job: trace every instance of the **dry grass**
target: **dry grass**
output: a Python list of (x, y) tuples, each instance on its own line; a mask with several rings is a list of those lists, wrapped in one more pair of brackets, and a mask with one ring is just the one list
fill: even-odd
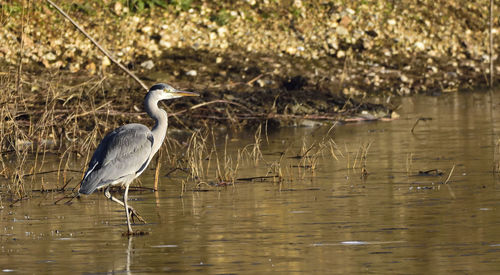
[[(69, 167), (75, 157), (84, 157), (87, 162), (89, 155), (96, 147), (98, 143), (107, 132), (118, 125), (128, 121), (138, 114), (114, 111), (113, 106), (120, 108), (120, 102), (113, 104), (116, 100), (115, 95), (105, 95), (104, 77), (94, 79), (78, 83), (79, 79), (72, 79), (61, 73), (49, 73), (40, 77), (17, 71), (0, 72), (0, 117), (0, 175), (6, 179), (4, 199), (9, 196), (13, 201), (30, 195), (26, 190), (32, 190), (35, 186), (43, 190), (47, 188), (60, 188), (68, 183), (69, 179), (80, 177), (75, 175), (69, 176)], [(48, 152), (59, 155), (60, 159), (57, 171), (57, 182), (48, 185), (40, 180), (37, 176), (44, 171)]]
[(213, 131), (206, 130), (204, 131), (195, 131), (191, 136), (189, 140), (185, 156), (185, 162), (190, 172), (185, 182), (194, 182), (197, 188), (204, 186), (217, 186), (234, 185), (237, 176), (237, 172), (241, 163), (243, 155), (242, 150), (238, 149), (235, 160), (232, 155), (228, 150), (229, 137), (226, 134), (224, 145), (222, 152), (218, 151), (215, 141), (217, 139)]
[(254, 143), (246, 145), (247, 146), (243, 147), (238, 154), (238, 158), (242, 159), (243, 160), (247, 160), (251, 161), (256, 167), (258, 165), (260, 161), (264, 159), (261, 151), (262, 139), (261, 134), (262, 136), (262, 124), (260, 124), (257, 128), (257, 129), (254, 135)]
[(406, 169), (407, 177), (408, 177), (412, 174), (413, 160), (413, 153), (407, 153), (406, 164)]
[[(39, 78), (26, 74), (21, 76), (19, 90), (16, 85), (16, 72), (0, 75), (0, 88), (7, 92), (0, 94), (0, 116), (0, 175), (6, 179), (5, 192), (0, 192), (3, 200), (9, 196), (12, 201), (29, 196), (29, 190), (36, 188), (43, 190), (64, 190), (71, 181), (71, 188), (82, 178), (84, 166), (75, 171), (70, 168), (77, 158), (82, 163), (88, 163), (92, 153), (105, 134), (117, 126), (132, 122), (138, 122), (150, 125), (152, 121), (137, 109), (130, 106), (130, 102), (137, 102), (137, 107), (142, 105), (143, 93), (132, 94), (128, 91), (110, 88), (106, 77), (98, 77), (82, 82), (77, 79), (66, 79), (67, 75), (55, 73), (50, 77)], [(167, 137), (166, 146), (162, 146), (163, 157), (168, 166), (188, 172), (188, 177), (182, 182), (182, 193), (189, 189), (234, 185), (238, 180), (240, 168), (248, 164), (269, 167), (265, 177), (269, 177), (282, 188), (284, 184), (291, 184), (297, 180), (312, 176), (319, 167), (320, 161), (325, 159), (338, 161), (346, 158), (349, 166), (350, 154), (346, 148), (344, 152), (335, 142), (331, 135), (332, 128), (318, 141), (301, 140), (303, 146), (294, 156), (293, 152), (296, 144), (285, 145), (279, 157), (264, 158), (262, 151), (265, 141), (269, 144), (266, 128), (264, 140), (263, 125), (259, 125), (253, 135), (253, 142), (236, 149), (227, 134), (223, 139), (224, 143), (216, 143), (220, 138), (207, 127), (203, 130), (194, 131), (185, 144), (181, 144), (174, 139)], [(56, 169), (50, 172), (55, 173), (57, 181), (48, 183), (38, 176), (46, 172), (47, 156), (50, 152), (58, 155), (59, 162)], [(366, 174), (366, 160), (369, 144), (357, 152), (352, 169), (359, 168)], [(235, 130), (242, 126), (234, 126)]]
[(496, 173), (500, 173), (500, 139), (497, 139), (495, 143), (494, 158), (494, 165), (493, 169), (495, 172)]

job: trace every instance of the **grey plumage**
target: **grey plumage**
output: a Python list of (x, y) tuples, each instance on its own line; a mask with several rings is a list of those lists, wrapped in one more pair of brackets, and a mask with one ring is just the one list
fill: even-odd
[[(166, 100), (186, 96), (199, 96), (195, 93), (187, 92), (177, 90), (166, 84), (161, 83), (152, 86), (147, 94), (144, 102), (146, 111), (156, 122), (154, 126), (151, 130), (145, 126), (140, 124), (130, 124), (122, 126), (118, 128), (106, 135), (99, 145), (93, 155), (80, 186), (79, 193), (84, 194), (92, 194), (96, 189), (105, 188), (105, 196), (125, 207), (127, 219), (128, 233), (132, 234), (129, 211), (130, 211), (133, 218), (134, 216), (143, 221), (137, 213), (127, 202), (128, 191), (130, 183), (144, 171), (157, 151), (158, 151), (165, 137), (168, 124), (168, 120), (167, 113), (163, 110), (158, 108), (157, 103), (161, 100)], [(124, 198), (123, 202), (115, 198), (110, 194), (109, 190), (111, 185), (121, 184), (125, 186)]]
[(129, 124), (118, 128), (113, 131), (106, 136), (99, 145), (90, 161), (88, 169), (81, 184), (80, 193), (85, 194), (90, 194), (100, 187), (120, 182), (124, 178), (130, 176), (140, 175), (148, 165), (151, 157), (154, 138), (150, 130), (146, 126), (139, 124)]

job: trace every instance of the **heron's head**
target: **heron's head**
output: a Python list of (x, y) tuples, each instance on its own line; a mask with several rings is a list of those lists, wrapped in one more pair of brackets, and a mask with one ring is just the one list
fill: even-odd
[(154, 96), (155, 97), (159, 100), (165, 100), (177, 98), (187, 96), (199, 96), (199, 94), (198, 93), (183, 91), (178, 90), (174, 88), (167, 84), (161, 83), (160, 83), (153, 85), (149, 90), (148, 95)]

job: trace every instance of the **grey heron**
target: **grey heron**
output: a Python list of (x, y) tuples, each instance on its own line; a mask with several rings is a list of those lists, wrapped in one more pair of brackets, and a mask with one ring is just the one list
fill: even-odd
[[(130, 218), (136, 216), (140, 221), (145, 222), (132, 207), (127, 204), (128, 194), (129, 187), (133, 180), (143, 173), (155, 154), (160, 148), (165, 138), (168, 125), (168, 117), (166, 111), (158, 107), (158, 101), (177, 98), (185, 96), (199, 96), (199, 94), (190, 92), (180, 91), (164, 83), (160, 83), (152, 86), (149, 90), (145, 98), (144, 103), (145, 109), (148, 115), (155, 120), (155, 124), (151, 130), (144, 125), (135, 123), (122, 126), (107, 134), (98, 146), (91, 159), (79, 189), (79, 194), (91, 194), (97, 189), (105, 188), (104, 194), (109, 199), (120, 204), (125, 208), (128, 230), (128, 234), (133, 234)], [(121, 184), (125, 186), (125, 191), (123, 197), (123, 202), (111, 195), (109, 191), (111, 186)]]

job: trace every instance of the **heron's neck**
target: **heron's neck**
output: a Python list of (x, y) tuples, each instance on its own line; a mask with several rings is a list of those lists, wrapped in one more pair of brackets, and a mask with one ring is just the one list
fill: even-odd
[(158, 101), (154, 101), (146, 100), (145, 107), (146, 111), (156, 122), (151, 131), (154, 137), (153, 148), (153, 155), (157, 152), (161, 146), (165, 138), (168, 125), (168, 117), (166, 111), (158, 107)]

